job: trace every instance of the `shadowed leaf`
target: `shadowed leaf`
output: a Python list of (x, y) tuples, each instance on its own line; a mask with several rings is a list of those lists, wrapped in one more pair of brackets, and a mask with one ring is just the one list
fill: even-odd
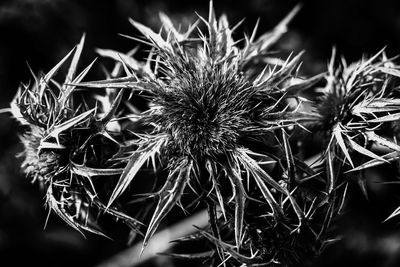
[(70, 85), (69, 85), (73, 80), (75, 76), (80, 57), (82, 52), (85, 40), (85, 35), (84, 33), (79, 43), (76, 47), (69, 69), (63, 85), (63, 89), (61, 93), (60, 98), (62, 99), (61, 104), (63, 105), (73, 89), (74, 89), (74, 86)]
[(172, 171), (169, 175), (166, 182), (163, 187), (158, 194), (160, 198), (156, 207), (144, 238), (142, 251), (146, 247), (149, 240), (153, 235), (157, 229), (161, 221), (171, 210), (179, 201), (189, 180), (192, 173), (193, 163), (191, 160), (184, 160), (178, 168)]
[(230, 169), (230, 167), (225, 168), (228, 177), (232, 184), (234, 194), (235, 204), (235, 213), (234, 217), (235, 223), (235, 240), (238, 250), (241, 246), (241, 242), (243, 229), (243, 224), (245, 208), (246, 194), (243, 185), (242, 179), (239, 170), (234, 169)]
[(215, 244), (220, 247), (232, 257), (240, 262), (244, 264), (249, 264), (249, 266), (258, 266), (257, 264), (255, 265), (254, 262), (254, 258), (256, 257), (249, 257), (241, 254), (236, 251), (232, 245), (226, 243), (221, 240), (215, 238), (215, 237), (204, 231), (200, 231), (204, 236)]
[(257, 162), (250, 157), (246, 149), (241, 148), (237, 150), (237, 154), (240, 159), (241, 159), (240, 163), (243, 165), (245, 170), (250, 172), (254, 177), (256, 176), (258, 177), (283, 194), (287, 195), (287, 191), (280, 186), (278, 182), (277, 182), (257, 164)]
[(205, 251), (207, 252), (192, 253), (188, 254), (174, 253), (158, 253), (159, 255), (163, 255), (171, 257), (176, 259), (185, 260), (208, 260), (213, 258), (215, 254), (215, 252), (213, 251)]
[(343, 138), (342, 134), (343, 130), (340, 124), (337, 124), (334, 128), (332, 132), (335, 139), (340, 148), (349, 162), (352, 167), (354, 167), (354, 165), (348, 151), (348, 149)]
[(126, 189), (132, 181), (135, 176), (145, 162), (147, 161), (160, 151), (160, 148), (165, 141), (163, 138), (158, 138), (158, 139), (140, 146), (133, 154), (130, 159), (121, 176), (109, 200), (107, 207), (110, 207), (117, 197), (119, 197)]
[(355, 142), (349, 138), (350, 139), (348, 139), (352, 148), (356, 151), (362, 154), (380, 161), (387, 162), (385, 159), (377, 155), (371, 151), (367, 149), (366, 149)]
[(396, 151), (395, 151), (382, 156), (380, 157), (384, 160), (373, 159), (353, 169), (346, 172), (347, 173), (358, 171), (369, 168), (381, 165), (385, 163), (394, 161), (400, 159), (400, 152)]
[(292, 10), (284, 19), (282, 19), (280, 23), (270, 32), (264, 34), (259, 37), (254, 43), (250, 44), (249, 50), (249, 54), (245, 54), (247, 58), (255, 56), (259, 53), (270, 48), (273, 45), (287, 32), (289, 23), (301, 9), (301, 4), (297, 4)]
[(55, 126), (52, 129), (48, 134), (43, 140), (45, 140), (49, 137), (53, 137), (56, 138), (58, 144), (59, 142), (59, 137), (60, 133), (61, 133), (76, 125), (80, 123), (86, 119), (91, 116), (95, 109), (91, 109), (77, 116), (72, 118), (65, 122)]
[(400, 152), (400, 146), (395, 143), (384, 138), (376, 134), (372, 131), (367, 131), (366, 134), (368, 138), (368, 140), (376, 142), (376, 143), (386, 147), (390, 149), (395, 151)]
[(120, 175), (123, 171), (125, 169), (114, 169), (110, 168), (104, 169), (96, 168), (92, 168), (85, 166), (72, 163), (71, 167), (71, 171), (76, 174), (82, 176), (89, 178), (93, 177), (94, 176), (107, 176)]

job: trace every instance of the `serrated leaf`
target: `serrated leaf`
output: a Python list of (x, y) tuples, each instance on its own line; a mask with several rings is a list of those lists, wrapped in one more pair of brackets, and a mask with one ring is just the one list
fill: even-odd
[(246, 149), (241, 148), (237, 150), (237, 154), (240, 159), (241, 159), (240, 163), (244, 166), (245, 170), (248, 171), (254, 176), (260, 177), (260, 178), (281, 193), (286, 195), (287, 191), (280, 186), (278, 182), (277, 182), (267, 173), (257, 164), (257, 162), (250, 157)]
[(233, 188), (235, 203), (234, 201), (235, 207), (235, 213), (234, 217), (235, 225), (235, 240), (238, 250), (241, 246), (241, 243), (243, 230), (243, 226), (245, 207), (246, 195), (239, 169), (238, 170), (227, 167), (225, 170), (227, 174), (228, 178), (231, 182)]
[(157, 254), (162, 255), (169, 256), (169, 257), (181, 260), (208, 260), (213, 258), (215, 254), (215, 252), (213, 251), (205, 251), (207, 252), (202, 252), (186, 254), (180, 253), (159, 253)]
[(380, 99), (375, 99), (371, 101), (364, 101), (356, 105), (351, 109), (352, 113), (356, 115), (365, 114), (369, 114), (385, 112), (399, 111), (400, 109), (400, 100), (396, 99), (382, 98), (378, 98)]
[(390, 149), (395, 151), (400, 152), (400, 146), (395, 143), (384, 138), (376, 134), (372, 131), (367, 131), (366, 133), (366, 137), (367, 135), (369, 141), (372, 141), (377, 143)]
[(241, 254), (236, 251), (232, 245), (228, 244), (223, 241), (216, 238), (210, 234), (204, 231), (200, 231), (207, 239), (211, 241), (215, 244), (220, 247), (233, 258), (244, 264), (248, 264), (248, 266), (255, 266), (254, 263), (254, 257), (249, 257)]
[[(284, 217), (284, 213), (282, 207), (278, 203), (273, 196), (271, 192), (264, 182), (267, 180), (274, 180), (262, 169), (258, 165), (255, 161), (248, 156), (246, 152), (243, 152), (237, 156), (241, 159), (241, 163), (252, 161), (254, 161), (250, 164), (254, 167), (249, 168), (245, 166), (245, 170), (251, 174), (263, 196), (272, 210), (275, 217), (282, 218)], [(290, 197), (286, 189), (283, 188), (278, 184), (274, 186), (279, 186), (278, 190), (286, 196)]]
[(219, 53), (223, 56), (229, 56), (231, 52), (234, 47), (234, 41), (232, 38), (232, 32), (230, 28), (229, 27), (229, 23), (226, 15), (224, 14), (219, 18), (218, 25), (218, 29), (219, 27), (217, 38), (217, 43), (219, 47)]
[(161, 12), (160, 11), (159, 16), (163, 26), (169, 34), (172, 34), (174, 38), (177, 42), (181, 42), (185, 40), (186, 38), (183, 34), (179, 33), (177, 29), (174, 26), (171, 20), (165, 13)]
[[(72, 86), (74, 84), (75, 84), (74, 86), (79, 83), (80, 83), (83, 78), (85, 77), (96, 61), (96, 59), (94, 59), (82, 72), (77, 75), (73, 81), (71, 81)], [(71, 93), (66, 93), (66, 98)]]
[(72, 93), (75, 89), (76, 88), (76, 84), (80, 83), (81, 81), (86, 75), (92, 67), (96, 61), (96, 59), (95, 59), (78, 75), (77, 75), (75, 79), (70, 82), (63, 93), (60, 96), (60, 101), (59, 101), (63, 107), (65, 106), (68, 99), (70, 99), (70, 97)]
[(64, 149), (67, 148), (63, 145), (55, 143), (43, 141), (41, 141), (39, 146), (38, 151), (41, 151), (43, 149)]
[[(79, 232), (84, 236), (83, 232), (81, 231), (79, 226), (73, 219), (73, 218), (67, 215), (63, 212), (61, 210), (58, 205), (58, 201), (54, 198), (53, 193), (53, 189), (51, 183), (47, 190), (46, 195), (46, 202), (49, 208), (53, 211), (63, 220), (70, 226)], [(47, 225), (47, 220), (46, 223)]]
[(384, 98), (380, 98), (374, 100), (369, 103), (368, 104), (369, 107), (379, 108), (390, 107), (396, 108), (400, 108), (400, 99)]
[(75, 174), (89, 178), (91, 178), (95, 176), (108, 176), (119, 175), (125, 170), (121, 168), (117, 169), (110, 168), (106, 169), (98, 168), (93, 168), (73, 163), (71, 165), (71, 172), (75, 173)]
[(256, 175), (253, 174), (253, 178), (256, 182), (256, 183), (262, 194), (265, 199), (271, 208), (275, 217), (282, 218), (284, 217), (284, 213), (282, 208), (277, 202), (274, 198), (270, 191), (266, 185), (264, 181), (260, 176)]
[(354, 165), (349, 154), (348, 149), (344, 141), (342, 134), (343, 130), (340, 124), (338, 124), (333, 128), (332, 132), (335, 139), (340, 148), (349, 162), (352, 167), (354, 168)]
[[(218, 225), (217, 206), (214, 202), (208, 199), (206, 200), (207, 206), (208, 215), (209, 221), (209, 225), (211, 229), (212, 234), (219, 239), (221, 239), (220, 229), (219, 229)], [(218, 247), (216, 247), (218, 255), (221, 260), (223, 260), (225, 259), (223, 251)]]
[(267, 84), (271, 84), (277, 81), (281, 82), (287, 78), (299, 65), (301, 58), (305, 52), (301, 51), (293, 58), (291, 58), (292, 55), (289, 56), (285, 62), (284, 65), (281, 66), (279, 70), (271, 73), (269, 77), (268, 77), (264, 80)]
[(165, 184), (158, 194), (160, 198), (156, 207), (144, 238), (142, 251), (147, 246), (149, 239), (153, 236), (159, 225), (161, 221), (171, 210), (179, 201), (183, 193), (185, 188), (189, 181), (192, 173), (193, 163), (191, 160), (184, 160), (179, 167), (171, 172), (170, 173)]
[(102, 211), (113, 216), (118, 219), (124, 221), (129, 227), (135, 231), (135, 233), (139, 234), (143, 236), (143, 234), (140, 230), (140, 227), (144, 225), (143, 223), (136, 219), (120, 211), (113, 207), (111, 207), (107, 208), (104, 204), (99, 201), (94, 201), (93, 204), (99, 208)]
[(400, 77), (400, 70), (392, 68), (384, 67), (380, 67), (379, 70), (385, 73), (393, 76)]
[(356, 151), (362, 154), (380, 161), (387, 162), (386, 160), (367, 149), (366, 149), (355, 142), (350, 138), (348, 139), (352, 148)]
[(92, 110), (89, 110), (58, 125), (54, 126), (44, 139), (41, 141), (45, 141), (48, 137), (52, 137), (56, 138), (58, 145), (59, 143), (59, 137), (60, 133), (61, 133), (76, 125), (80, 123), (86, 119), (90, 116), (91, 116), (95, 109), (90, 109)]
[(361, 165), (346, 172), (344, 173), (346, 173), (363, 170), (364, 169), (370, 168), (381, 165), (387, 162), (391, 162), (400, 159), (400, 152), (395, 151), (382, 156), (380, 157), (385, 161), (374, 159), (369, 161)]
[(39, 85), (38, 83), (39, 89), (39, 95), (41, 99), (48, 84), (53, 77), (65, 62), (71, 55), (75, 48), (74, 48), (60, 61), (45, 75), (39, 80)]
[(321, 73), (310, 78), (303, 80), (300, 82), (293, 84), (291, 84), (287, 87), (282, 90), (286, 92), (292, 95), (296, 95), (305, 90), (310, 88), (320, 81), (324, 79), (325, 75), (325, 73)]
[(334, 205), (332, 204), (333, 202), (331, 199), (333, 195), (330, 194), (328, 197), (326, 205), (328, 205), (328, 207), (325, 213), (324, 219), (322, 225), (318, 234), (316, 238), (318, 240), (320, 240), (322, 235), (326, 234), (327, 229), (329, 229), (331, 224), (332, 219), (334, 215)]
[(287, 133), (286, 132), (283, 128), (282, 130), (282, 136), (285, 154), (287, 170), (289, 182), (289, 191), (290, 189), (291, 191), (290, 187), (294, 186), (295, 184), (296, 167), (294, 163), (294, 159), (290, 145)]
[(68, 72), (66, 76), (65, 81), (63, 87), (63, 92), (71, 90), (69, 87), (70, 87), (69, 83), (73, 81), (77, 68), (79, 61), (83, 48), (85, 40), (85, 34), (83, 34), (79, 43), (76, 47), (75, 50)]
[(396, 114), (391, 114), (380, 117), (373, 119), (367, 121), (367, 122), (372, 123), (380, 123), (387, 122), (396, 121), (400, 120), (400, 113), (394, 113)]
[(125, 89), (121, 89), (118, 93), (118, 94), (115, 98), (108, 111), (107, 110), (103, 117), (99, 119), (99, 122), (103, 124), (106, 124), (111, 121), (110, 120), (114, 118), (116, 112), (121, 102), (123, 96), (124, 90)]
[(159, 48), (164, 49), (168, 49), (166, 50), (170, 51), (172, 50), (171, 45), (162, 38), (161, 35), (156, 33), (148, 27), (138, 22), (133, 20), (134, 19), (129, 19), (129, 22), (137, 29), (149, 40), (155, 45)]
[(334, 171), (334, 157), (332, 154), (334, 153), (330, 150), (333, 148), (328, 148), (327, 152), (326, 153), (326, 164), (328, 183), (328, 196), (330, 196), (333, 192), (335, 190), (336, 182), (336, 175)]
[(105, 57), (111, 58), (117, 62), (120, 62), (126, 64), (130, 68), (135, 71), (148, 76), (150, 77), (154, 77), (154, 74), (149, 67), (145, 64), (136, 60), (132, 57), (123, 53), (109, 49), (96, 49), (96, 51), (100, 56)]
[(213, 186), (213, 190), (215, 193), (217, 197), (218, 203), (221, 209), (222, 214), (226, 221), (226, 216), (225, 207), (222, 195), (220, 190), (219, 187), (218, 181), (216, 176), (217, 170), (215, 163), (211, 162), (212, 161), (207, 161), (205, 165), (206, 168), (209, 174), (209, 176)]
[(46, 195), (46, 202), (50, 209), (56, 213), (61, 219), (84, 236), (85, 236), (81, 230), (85, 230), (93, 233), (110, 239), (109, 237), (97, 229), (94, 228), (87, 225), (80, 224), (75, 221), (73, 216), (67, 214), (62, 210), (61, 210), (59, 206), (59, 202), (57, 201), (53, 195), (53, 192), (52, 185), (50, 185), (47, 190)]
[(73, 85), (82, 87), (91, 88), (125, 88), (133, 90), (146, 91), (150, 91), (152, 87), (148, 84), (150, 83), (143, 82), (139, 82), (136, 77), (127, 77), (123, 78), (119, 78), (103, 80), (78, 83), (74, 83)]
[(269, 49), (273, 45), (282, 37), (282, 35), (286, 33), (288, 29), (288, 25), (295, 15), (299, 12), (301, 8), (301, 4), (297, 4), (291, 11), (273, 30), (262, 35), (253, 43), (249, 45), (248, 52), (246, 51), (245, 57), (248, 61), (251, 57), (255, 56), (262, 51)]
[(298, 218), (299, 224), (298, 223), (298, 227), (299, 229), (302, 223), (305, 218), (305, 214), (303, 210), (301, 209), (296, 200), (292, 195), (294, 193), (295, 189), (290, 193), (288, 193), (288, 197), (292, 207), (296, 214)]
[(132, 155), (119, 180), (109, 200), (107, 207), (110, 207), (117, 197), (119, 197), (126, 189), (132, 181), (144, 163), (154, 156), (155, 154), (159, 153), (161, 147), (165, 142), (164, 138), (158, 138), (149, 143), (146, 143), (140, 146)]
[(217, 43), (218, 29), (215, 12), (213, 7), (213, 3), (211, 0), (209, 3), (209, 16), (207, 26), (208, 26), (209, 34), (209, 38), (208, 43), (210, 51), (210, 56), (213, 60), (218, 53), (217, 48)]

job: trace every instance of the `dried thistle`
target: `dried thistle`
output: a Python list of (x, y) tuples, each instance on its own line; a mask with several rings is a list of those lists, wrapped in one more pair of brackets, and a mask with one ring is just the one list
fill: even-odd
[[(390, 136), (383, 135), (388, 123), (398, 121), (400, 114), (400, 103), (396, 96), (399, 84), (398, 72), (392, 60), (388, 59), (382, 50), (373, 57), (348, 65), (344, 59), (335, 67), (335, 52), (328, 67), (328, 72), (326, 76), (326, 86), (318, 91), (321, 96), (316, 99), (314, 109), (317, 119), (304, 126), (323, 137), (327, 148), (321, 156), (326, 165), (326, 171), (330, 184), (329, 193), (333, 192), (337, 185), (341, 183), (338, 179), (340, 176), (343, 183), (349, 172), (356, 176), (365, 195), (366, 193), (365, 180), (361, 170), (395, 160), (400, 148), (394, 140), (390, 140)], [(386, 147), (387, 154), (383, 155), (377, 152), (376, 146)]]
[[(85, 230), (99, 234), (103, 234), (96, 221), (98, 216), (105, 212), (125, 222), (135, 230), (138, 226), (138, 221), (113, 208), (107, 209), (101, 201), (95, 185), (94, 176), (102, 176), (119, 175), (123, 169), (113, 168), (106, 161), (111, 157), (109, 153), (116, 153), (119, 146), (104, 128), (113, 115), (122, 95), (116, 96), (115, 103), (102, 117), (98, 117), (96, 108), (89, 109), (85, 103), (75, 106), (72, 97), (76, 87), (73, 83), (79, 83), (85, 76), (94, 62), (76, 76), (77, 65), (84, 45), (84, 37), (82, 37), (81, 42), (51, 70), (47, 74), (37, 76), (33, 74), (34, 81), (32, 85), (21, 85), (17, 94), (11, 105), (11, 110), (15, 118), (26, 127), (25, 133), (20, 137), (25, 149), (21, 154), (24, 158), (22, 165), (23, 170), (34, 182), (38, 181), (46, 192), (46, 203), (50, 210), (53, 211), (72, 227), (78, 230)], [(62, 85), (53, 80), (57, 72), (72, 55), (72, 60), (65, 79)], [(102, 149), (106, 144), (108, 149)]]
[[(150, 161), (156, 174), (151, 181), (157, 189), (144, 194), (156, 199), (157, 203), (150, 217), (143, 244), (144, 248), (166, 215), (177, 205), (185, 210), (188, 206), (181, 203), (182, 196), (191, 189), (192, 200), (207, 205), (210, 225), (188, 240), (204, 241), (211, 246), (210, 251), (189, 255), (174, 255), (183, 258), (206, 258), (216, 265), (264, 266), (269, 265), (294, 265), (318, 254), (331, 239), (330, 232), (333, 222), (341, 213), (346, 197), (349, 178), (355, 175), (365, 193), (365, 177), (362, 172), (367, 168), (399, 159), (400, 146), (385, 133), (388, 128), (397, 132), (400, 111), (398, 69), (382, 51), (371, 58), (349, 65), (343, 60), (337, 65), (333, 54), (327, 73), (307, 79), (298, 76), (301, 53), (281, 61), (269, 50), (287, 30), (288, 23), (298, 10), (299, 5), (271, 31), (256, 38), (257, 25), (250, 37), (235, 41), (226, 15), (217, 19), (211, 3), (208, 19), (201, 18), (185, 32), (178, 31), (166, 15), (161, 14), (162, 30), (158, 33), (135, 21), (130, 22), (144, 35), (144, 40), (133, 38), (150, 47), (147, 60), (141, 61), (132, 58), (137, 49), (125, 54), (110, 50), (98, 49), (99, 55), (114, 59), (117, 65), (104, 81), (81, 82), (93, 63), (75, 78), (76, 71), (84, 40), (46, 75), (34, 76), (35, 83), (21, 86), (12, 106), (13, 115), (28, 129), (21, 137), (24, 147), (22, 167), (25, 173), (44, 187), (48, 206), (75, 229), (103, 234), (97, 220), (104, 212), (123, 221), (138, 233), (140, 222), (119, 210), (123, 195), (142, 200), (143, 192), (135, 192), (134, 180)], [(300, 127), (325, 139), (318, 166), (296, 156), (291, 134), (294, 127)], [(106, 96), (95, 96), (100, 106), (90, 109), (84, 101), (76, 105), (72, 97), (77, 88), (105, 88)], [(311, 92), (320, 94), (312, 101), (312, 113), (300, 112), (304, 100), (298, 93), (313, 86), (322, 79), (326, 79), (326, 85)], [(61, 83), (55, 82), (55, 73), (73, 56), (65, 80)], [(147, 110), (137, 110), (129, 101), (140, 97), (146, 101)], [(118, 180), (116, 184), (97, 182), (96, 176), (109, 176)], [(386, 147), (386, 154), (378, 153), (375, 146)], [(137, 214), (147, 214), (149, 207), (145, 205)], [(127, 77), (118, 77), (123, 67)], [(202, 33), (200, 23), (208, 30)], [(129, 99), (123, 99), (125, 93), (129, 93)], [(400, 213), (398, 208), (390, 217)]]
[[(190, 186), (200, 198), (209, 205), (211, 225), (218, 225), (212, 215), (216, 206), (220, 207), (225, 218), (229, 217), (228, 206), (233, 206), (233, 217), (235, 246), (239, 249), (243, 241), (243, 229), (246, 203), (251, 199), (253, 187), (258, 191), (259, 200), (267, 204), (266, 213), (276, 222), (280, 221), (290, 209), (296, 214), (297, 224), (301, 225), (304, 215), (290, 191), (295, 187), (287, 177), (285, 183), (279, 184), (280, 177), (272, 177), (264, 164), (275, 164), (281, 160), (292, 166), (283, 153), (277, 156), (276, 130), (281, 135), (281, 129), (296, 125), (303, 119), (309, 119), (309, 115), (289, 109), (287, 99), (292, 98), (297, 99), (296, 93), (314, 84), (319, 79), (301, 80), (296, 76), (300, 55), (283, 61), (272, 57), (268, 50), (287, 29), (287, 24), (300, 7), (295, 8), (274, 30), (255, 39), (256, 28), (251, 37), (245, 37), (242, 49), (232, 38), (232, 31), (224, 15), (217, 21), (211, 4), (208, 20), (199, 17), (208, 29), (207, 35), (201, 32), (195, 38), (191, 37), (194, 26), (189, 27), (188, 32), (180, 33), (165, 15), (161, 16), (167, 35), (166, 39), (140, 23), (130, 20), (146, 39), (142, 42), (152, 46), (147, 62), (142, 63), (123, 55), (119, 56), (125, 67), (128, 77), (78, 84), (82, 86), (102, 88), (127, 88), (132, 91), (141, 93), (149, 102), (149, 109), (139, 114), (140, 122), (148, 126), (149, 130), (145, 132), (137, 132), (136, 148), (126, 158), (127, 164), (108, 202), (109, 208), (121, 194), (125, 192), (145, 163), (151, 160), (155, 169), (166, 168), (169, 173), (160, 190), (153, 194), (159, 199), (144, 239), (144, 247), (156, 230), (160, 222), (180, 200), (186, 187)], [(102, 50), (103, 55), (116, 58), (115, 52)], [(230, 194), (226, 193), (226, 186), (231, 186)], [(278, 62), (274, 66), (271, 61)], [(264, 70), (259, 70), (260, 64)], [(291, 84), (296, 79), (297, 83)]]

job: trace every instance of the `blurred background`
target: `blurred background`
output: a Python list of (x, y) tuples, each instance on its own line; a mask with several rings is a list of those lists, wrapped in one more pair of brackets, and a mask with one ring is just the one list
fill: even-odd
[[(162, 11), (171, 17), (175, 23), (188, 24), (196, 19), (196, 12), (206, 17), (208, 12), (208, 0), (177, 1), (172, 0), (1, 0), (0, 5), (0, 108), (6, 108), (15, 94), (20, 82), (28, 82), (31, 77), (27, 62), (35, 72), (47, 71), (61, 59), (79, 40), (83, 32), (88, 34), (81, 66), (89, 64), (96, 56), (93, 48), (108, 48), (126, 52), (137, 44), (117, 34), (137, 35), (128, 21), (130, 17), (155, 29), (160, 27), (158, 13)], [(0, 113), (0, 266), (95, 266), (126, 249), (126, 237), (116, 231), (111, 240), (87, 234), (86, 238), (68, 227), (55, 216), (51, 216), (44, 231), (47, 212), (44, 208), (44, 198), (37, 186), (30, 183), (19, 171), (21, 159), (15, 156), (22, 150), (18, 140), (18, 125), (9, 115)], [(397, 0), (312, 0), (303, 2), (303, 8), (290, 25), (290, 30), (278, 44), (276, 48), (288, 52), (306, 50), (302, 67), (303, 74), (311, 75), (324, 71), (333, 47), (349, 61), (358, 60), (363, 54), (372, 55), (384, 47), (390, 57), (400, 54), (400, 10)], [(400, 266), (400, 226), (394, 221), (381, 223), (400, 202), (395, 196), (398, 189), (388, 185), (378, 185), (382, 172), (377, 171), (369, 181), (369, 200), (365, 198), (357, 187), (351, 188), (353, 196), (349, 201), (347, 212), (340, 221), (337, 231), (342, 240), (328, 247), (313, 266)], [(242, 32), (250, 33), (260, 17), (259, 34), (273, 28), (299, 1), (259, 0), (213, 0), (217, 15), (226, 13), (232, 26), (244, 18), (246, 19), (236, 32), (235, 39), (242, 38)], [(160, 256), (144, 264), (148, 266), (185, 266), (189, 263), (175, 262)], [(102, 71), (98, 65), (87, 78), (94, 78)], [(388, 170), (391, 175), (398, 176), (396, 171)]]

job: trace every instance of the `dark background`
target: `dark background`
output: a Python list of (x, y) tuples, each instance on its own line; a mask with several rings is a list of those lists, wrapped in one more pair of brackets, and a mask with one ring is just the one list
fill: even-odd
[[(137, 34), (128, 22), (129, 16), (155, 29), (159, 28), (158, 12), (162, 11), (171, 16), (175, 22), (184, 24), (197, 18), (194, 11), (207, 17), (208, 1), (114, 0), (1, 0), (0, 5), (0, 109), (7, 107), (21, 81), (26, 82), (31, 78), (26, 62), (36, 71), (47, 71), (61, 59), (79, 40), (83, 32), (87, 32), (87, 40), (82, 61), (86, 66), (95, 57), (94, 48), (110, 48), (125, 52), (135, 46), (134, 42), (118, 35), (120, 33), (133, 35)], [(126, 240), (116, 234), (114, 242), (88, 234), (86, 239), (68, 227), (55, 216), (51, 216), (47, 228), (42, 230), (48, 213), (43, 207), (44, 199), (38, 188), (22, 176), (19, 170), (20, 159), (15, 157), (22, 148), (18, 141), (18, 124), (7, 114), (0, 114), (0, 266), (93, 266), (124, 249)], [(278, 47), (286, 51), (306, 50), (302, 71), (308, 75), (324, 71), (333, 46), (349, 61), (358, 60), (363, 54), (372, 55), (384, 47), (390, 57), (400, 53), (400, 9), (396, 0), (377, 0), (373, 1), (353, 0), (303, 1), (303, 8), (291, 24), (289, 33), (280, 41)], [(400, 227), (394, 222), (382, 224), (382, 221), (399, 202), (397, 197), (387, 194), (396, 190), (389, 186), (379, 186), (373, 181), (381, 179), (378, 173), (371, 178), (368, 201), (355, 187), (347, 212), (339, 224), (339, 232), (343, 240), (329, 247), (317, 261), (315, 266), (400, 266)], [(232, 25), (246, 18), (234, 37), (241, 38), (241, 32), (251, 33), (257, 18), (261, 18), (259, 34), (272, 28), (298, 1), (260, 0), (221, 0), (214, 3), (217, 14), (226, 13)], [(100, 71), (99, 66), (92, 71), (89, 78), (95, 78)], [(154, 260), (152, 266), (158, 266)]]

